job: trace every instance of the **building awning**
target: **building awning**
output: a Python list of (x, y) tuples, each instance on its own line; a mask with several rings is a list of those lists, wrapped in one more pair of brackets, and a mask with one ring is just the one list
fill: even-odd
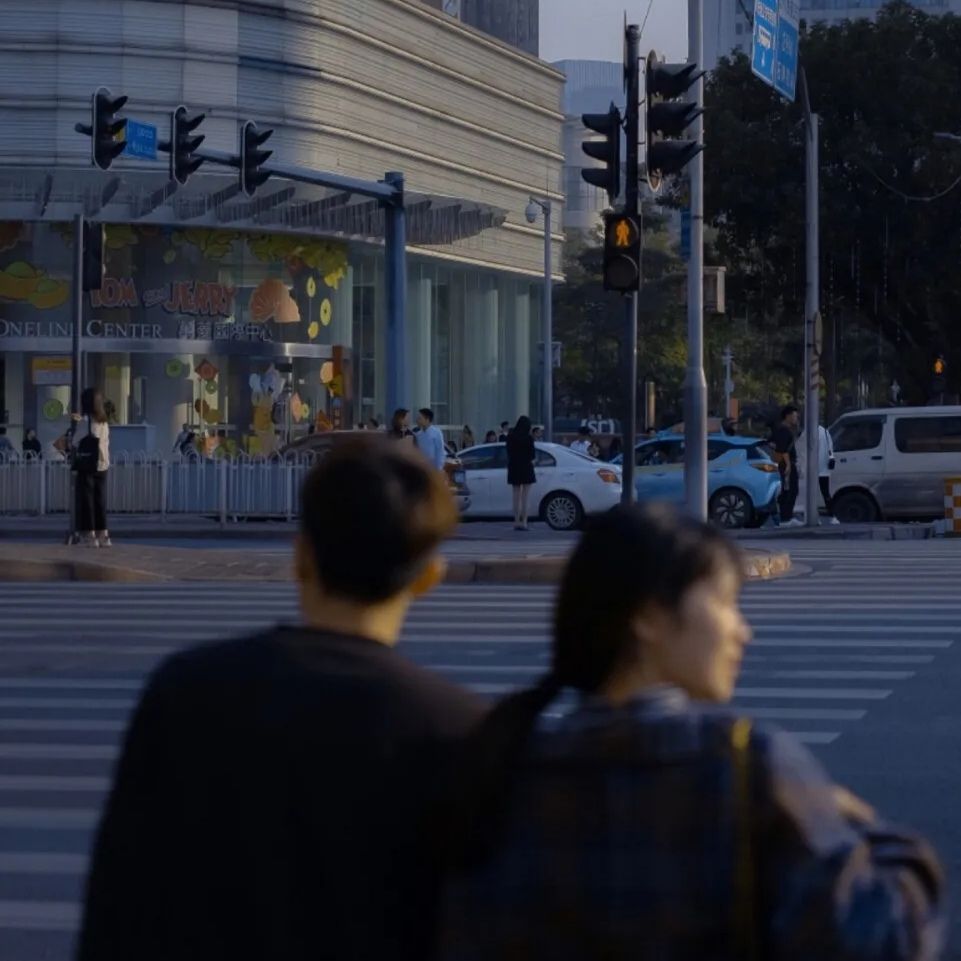
[[(271, 178), (252, 199), (241, 193), (236, 173), (199, 171), (183, 186), (169, 181), (165, 173), (134, 169), (59, 168), (52, 171), (34, 168), (0, 167), (0, 220), (68, 221), (81, 212), (90, 219), (106, 223), (133, 223), (324, 235), (373, 243), (383, 242), (385, 212), (376, 200), (338, 190)], [(410, 191), (405, 196), (408, 244), (423, 246), (449, 245), (505, 223), (507, 211), (468, 200)]]

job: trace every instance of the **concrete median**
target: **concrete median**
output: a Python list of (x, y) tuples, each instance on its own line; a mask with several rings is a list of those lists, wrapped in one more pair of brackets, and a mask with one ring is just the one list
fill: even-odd
[[(160, 546), (120, 545), (104, 550), (35, 543), (7, 543), (0, 546), (0, 581), (76, 581), (126, 583), (222, 581), (285, 582), (293, 577), (289, 557), (284, 554), (217, 549), (184, 548)], [(494, 547), (489, 555), (478, 557), (448, 556), (447, 582), (458, 584), (551, 584), (559, 581), (566, 563), (566, 555), (498, 556)], [(746, 576), (750, 580), (768, 579), (785, 575), (791, 570), (791, 558), (785, 551), (751, 550), (744, 551)]]

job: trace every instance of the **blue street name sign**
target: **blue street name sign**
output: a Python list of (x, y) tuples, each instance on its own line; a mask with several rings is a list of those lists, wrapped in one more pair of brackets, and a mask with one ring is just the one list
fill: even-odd
[(152, 160), (157, 160), (157, 130), (155, 126), (128, 119), (126, 127), (126, 147), (124, 153), (128, 156)]
[(755, 0), (754, 29), (752, 44), (752, 72), (788, 100), (793, 101), (795, 97), (798, 65), (799, 23), (799, 0)]

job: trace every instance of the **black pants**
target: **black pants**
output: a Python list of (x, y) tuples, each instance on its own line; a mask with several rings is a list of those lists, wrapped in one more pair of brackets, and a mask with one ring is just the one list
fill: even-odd
[(83, 533), (104, 531), (108, 530), (105, 504), (106, 470), (93, 473), (77, 473), (76, 505), (77, 531)]
[(819, 476), (819, 486), (825, 505), (828, 516), (834, 517), (833, 503), (830, 491), (830, 476)]
[(799, 479), (797, 468), (792, 466), (786, 475), (782, 473), (782, 491), (778, 500), (780, 512), (780, 518), (783, 523), (792, 519), (799, 489)]

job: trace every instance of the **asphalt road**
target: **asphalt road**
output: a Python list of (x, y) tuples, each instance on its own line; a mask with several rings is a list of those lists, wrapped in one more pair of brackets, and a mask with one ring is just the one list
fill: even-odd
[[(955, 801), (961, 769), (961, 708), (955, 695), (961, 684), (961, 541), (833, 542), (789, 545), (800, 573), (781, 581), (748, 585), (743, 603), (756, 631), (735, 700), (738, 708), (793, 731), (813, 749), (835, 776), (869, 799), (888, 817), (915, 826), (935, 842), (954, 877), (961, 876), (961, 824)], [(152, 585), (0, 584), (0, 958), (16, 961), (65, 961), (70, 955), (88, 849), (124, 725), (147, 671), (165, 654), (184, 644), (241, 632), (296, 615), (293, 589), (284, 585), (176, 584)], [(401, 647), (410, 657), (493, 697), (532, 680), (545, 668), (551, 589), (513, 586), (449, 586), (415, 607)], [(952, 958), (961, 958), (961, 925), (955, 920)]]

